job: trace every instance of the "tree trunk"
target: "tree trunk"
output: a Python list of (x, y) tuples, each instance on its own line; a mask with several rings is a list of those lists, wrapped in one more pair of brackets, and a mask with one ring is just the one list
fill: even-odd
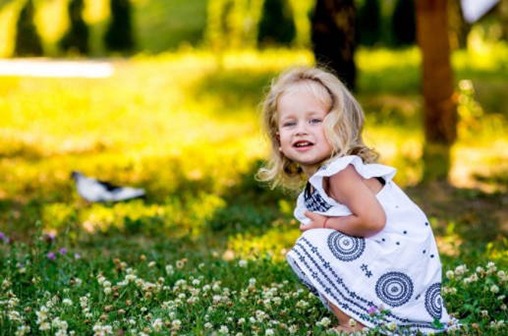
[(352, 90), (356, 90), (356, 65), (354, 59), (354, 54), (356, 46), (355, 36), (356, 16), (356, 9), (353, 0), (317, 0), (314, 12), (311, 18), (311, 37), (315, 58), (318, 65), (326, 67), (335, 72), (348, 88)]
[(424, 170), (423, 175), (423, 182), (442, 181), (447, 179), (450, 168), (450, 149), (456, 138), (457, 111), (454, 92), (453, 75), (450, 59), (450, 49), (448, 36), (447, 13), (447, 0), (416, 0), (417, 36), (422, 56), (422, 86), (424, 102), (424, 118), (425, 140), (423, 151)]

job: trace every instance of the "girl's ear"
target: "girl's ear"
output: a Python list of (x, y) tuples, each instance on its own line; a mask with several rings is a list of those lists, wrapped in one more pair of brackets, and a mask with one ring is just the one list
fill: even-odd
[(275, 138), (278, 144), (280, 145), (280, 135), (278, 131), (275, 133)]

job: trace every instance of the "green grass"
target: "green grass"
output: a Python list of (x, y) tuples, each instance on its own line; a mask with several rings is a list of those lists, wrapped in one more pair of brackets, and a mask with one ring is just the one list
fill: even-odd
[[(157, 335), (266, 334), (285, 335), (326, 334), (334, 318), (298, 283), (284, 260), (284, 254), (300, 233), (292, 216), (293, 196), (269, 189), (252, 178), (267, 150), (260, 130), (258, 103), (271, 78), (289, 64), (311, 64), (312, 56), (308, 51), (270, 50), (262, 52), (247, 51), (222, 54), (221, 59), (206, 51), (186, 51), (150, 57), (140, 56), (125, 60), (113, 60), (114, 76), (105, 79), (0, 77), (0, 110), (3, 116), (0, 131), (0, 245), (0, 335), (23, 334), (22, 326), (29, 326), (32, 334), (43, 335), (72, 330), (77, 335), (106, 333), (136, 335)], [(367, 112), (367, 141), (380, 150), (384, 162), (398, 167), (397, 181), (425, 208), (434, 227), (446, 273), (444, 296), (449, 310), (464, 321), (466, 334), (501, 335), (507, 332), (506, 296), (508, 257), (503, 205), (506, 200), (506, 96), (492, 97), (482, 87), (506, 88), (506, 63), (497, 61), (481, 66), (456, 60), (458, 79), (470, 79), (481, 95), (463, 104), (466, 111), (473, 111), (477, 103), (482, 107), (480, 117), (474, 114), (460, 124), (461, 137), (455, 146), (451, 186), (420, 187), (422, 131), (420, 126), (421, 104), (418, 92), (418, 54), (414, 51), (360, 51), (358, 57), (361, 72), (359, 98)], [(117, 204), (86, 204), (76, 193), (69, 175), (73, 169), (121, 184), (145, 187), (147, 199)]]

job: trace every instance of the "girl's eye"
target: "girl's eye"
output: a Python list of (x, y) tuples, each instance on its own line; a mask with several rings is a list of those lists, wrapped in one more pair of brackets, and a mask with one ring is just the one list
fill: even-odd
[(309, 119), (309, 124), (318, 124), (322, 122), (322, 119), (314, 118), (310, 120)]
[(296, 122), (292, 121), (287, 121), (283, 123), (282, 122), (282, 127), (291, 127), (296, 125)]

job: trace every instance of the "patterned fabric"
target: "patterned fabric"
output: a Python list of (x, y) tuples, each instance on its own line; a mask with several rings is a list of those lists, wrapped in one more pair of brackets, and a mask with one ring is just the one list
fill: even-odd
[(299, 197), (294, 215), (305, 224), (302, 214), (307, 210), (331, 216), (347, 215), (351, 213), (345, 206), (330, 198), (322, 188), (324, 178), (337, 173), (351, 164), (363, 178), (380, 177), (386, 182), (382, 189), (376, 196), (386, 213), (387, 223), (382, 231), (371, 237), (366, 238), (352, 237), (331, 229), (316, 229), (305, 231), (287, 255), (288, 262), (302, 282), (328, 306), (329, 301), (345, 313), (368, 327), (382, 326), (394, 322), (398, 327), (397, 333), (436, 333), (444, 330), (451, 321), (445, 309), (441, 295), (441, 265), (434, 237), (425, 215), (392, 180), (395, 172), (392, 167), (364, 164), (357, 156), (347, 156), (335, 160), (318, 170)]

